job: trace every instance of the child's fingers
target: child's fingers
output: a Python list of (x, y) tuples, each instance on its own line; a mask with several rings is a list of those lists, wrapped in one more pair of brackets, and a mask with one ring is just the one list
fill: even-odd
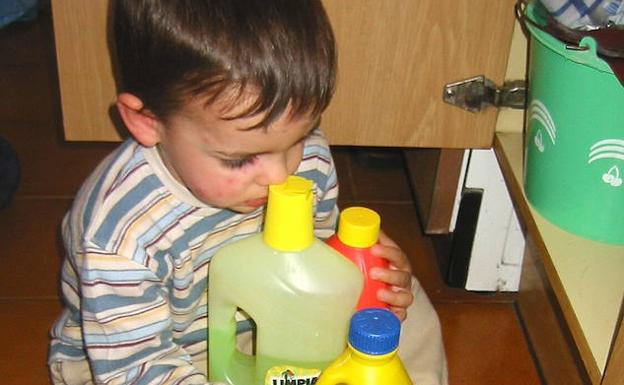
[[(381, 243), (374, 245), (371, 249), (372, 254), (383, 258), (388, 260), (393, 267), (397, 269), (411, 272), (411, 266), (407, 257), (399, 247), (389, 244), (385, 244)], [(380, 239), (381, 242), (381, 236)]]
[(399, 319), (401, 322), (405, 321), (405, 320), (407, 316), (407, 311), (405, 308), (401, 308), (391, 307), (388, 309), (393, 312)]
[(400, 320), (402, 322), (406, 319), (407, 315), (407, 309), (413, 301), (413, 296), (411, 292), (403, 291), (380, 290), (378, 293), (378, 299), (388, 304), (390, 309)]
[(383, 289), (378, 291), (377, 296), (379, 300), (388, 304), (394, 308), (401, 308), (405, 309), (411, 305), (413, 301), (413, 295), (410, 291), (402, 290), (393, 290)]
[(371, 252), (375, 255), (387, 259), (394, 268), (411, 272), (412, 268), (406, 255), (396, 243), (381, 230), (379, 233), (379, 243), (373, 246)]
[(411, 305), (414, 298), (411, 290), (412, 280), (411, 265), (406, 255), (396, 243), (382, 231), (380, 231), (379, 238), (379, 243), (373, 246), (371, 250), (372, 254), (385, 259), (389, 261), (389, 268), (382, 268), (378, 267), (372, 268), (369, 272), (371, 278), (385, 283), (391, 286), (387, 289), (382, 289), (377, 292), (377, 299), (388, 304), (390, 310), (402, 321), (406, 320), (407, 312), (407, 307)]
[(411, 282), (412, 276), (410, 272), (402, 270), (388, 269), (376, 267), (370, 269), (369, 274), (371, 278), (388, 284), (389, 285), (408, 290), (411, 289)]
[(397, 244), (382, 230), (380, 230), (379, 235), (379, 243), (389, 246), (395, 246), (393, 247), (399, 248)]

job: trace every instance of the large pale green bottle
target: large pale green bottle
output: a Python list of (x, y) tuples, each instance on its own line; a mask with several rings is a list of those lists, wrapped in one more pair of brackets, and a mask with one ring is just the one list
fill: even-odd
[[(284, 184), (271, 186), (263, 232), (229, 244), (216, 253), (211, 262), (209, 280), (209, 377), (211, 381), (225, 381), (233, 385), (254, 385), (313, 384), (321, 373), (345, 348), (350, 318), (354, 312), (363, 284), (362, 274), (355, 265), (323, 242), (315, 238), (313, 232), (313, 197), (311, 180), (292, 176)], [(256, 323), (255, 355), (241, 353), (236, 346), (236, 329), (235, 314), (239, 308), (247, 313)]]

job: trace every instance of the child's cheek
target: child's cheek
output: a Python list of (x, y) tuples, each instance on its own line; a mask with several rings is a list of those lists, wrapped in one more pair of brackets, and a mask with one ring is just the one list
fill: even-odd
[(228, 186), (232, 186), (236, 184), (239, 178), (233, 176), (229, 176), (225, 178), (225, 185)]
[(215, 193), (218, 194), (221, 198), (225, 197), (229, 197), (240, 192), (242, 184), (241, 178), (234, 176), (229, 176), (224, 178), (223, 183), (217, 186)]
[(192, 189), (195, 194), (206, 203), (219, 205), (230, 200), (235, 193), (239, 189), (237, 179), (236, 178), (230, 177), (220, 178), (214, 179), (208, 183), (195, 184), (195, 189)]

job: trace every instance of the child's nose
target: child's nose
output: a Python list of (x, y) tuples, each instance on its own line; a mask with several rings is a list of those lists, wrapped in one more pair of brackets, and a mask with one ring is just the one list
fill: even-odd
[(281, 154), (277, 154), (267, 159), (266, 158), (262, 168), (261, 173), (258, 178), (258, 183), (262, 185), (279, 184), (283, 183), (287, 178), (289, 174), (288, 167), (287, 157)]

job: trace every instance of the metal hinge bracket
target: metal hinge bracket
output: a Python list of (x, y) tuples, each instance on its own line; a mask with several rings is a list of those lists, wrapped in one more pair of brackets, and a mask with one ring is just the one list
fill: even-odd
[(526, 84), (524, 80), (518, 80), (506, 81), (501, 88), (497, 88), (494, 82), (488, 79), (485, 76), (481, 75), (472, 78), (449, 84), (444, 87), (443, 98), (445, 102), (450, 104), (472, 112), (479, 112), (489, 106), (500, 107), (507, 107), (517, 109), (524, 109), (526, 104)]

